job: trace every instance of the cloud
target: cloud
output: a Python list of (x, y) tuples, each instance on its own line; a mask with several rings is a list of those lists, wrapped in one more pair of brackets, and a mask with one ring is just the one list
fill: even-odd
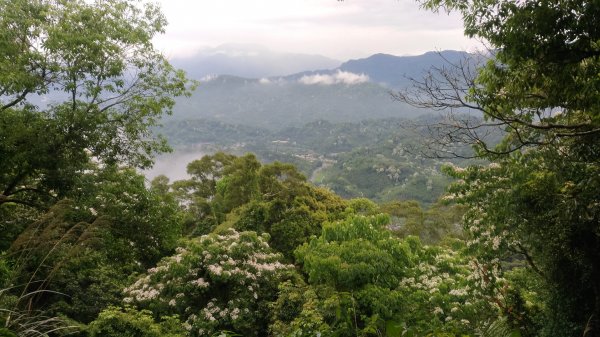
[(158, 48), (170, 57), (192, 56), (199, 48), (227, 43), (249, 43), (263, 45), (274, 51), (315, 54), (321, 54), (332, 58), (343, 59), (366, 57), (376, 53), (385, 53), (397, 55), (418, 55), (430, 50), (463, 49), (478, 44), (464, 36), (461, 14), (434, 13), (421, 9), (418, 1), (369, 0), (329, 1), (319, 0), (300, 0), (292, 1), (270, 0), (251, 1), (243, 0), (193, 1), (185, 0), (155, 0), (162, 3), (163, 10), (170, 23), (166, 30), (166, 34), (157, 36), (154, 40)]
[(328, 74), (324, 74), (306, 75), (300, 78), (298, 81), (303, 84), (308, 85), (327, 85), (340, 84), (353, 85), (368, 82), (369, 80), (369, 76), (364, 74), (356, 74), (351, 72), (347, 72), (338, 70), (336, 73), (330, 75)]

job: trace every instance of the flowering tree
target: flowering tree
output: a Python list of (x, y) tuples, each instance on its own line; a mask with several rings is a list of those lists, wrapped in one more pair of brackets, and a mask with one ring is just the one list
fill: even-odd
[[(547, 336), (566, 335), (578, 335), (584, 325), (591, 327), (594, 321), (589, 318), (599, 300), (593, 295), (598, 292), (598, 275), (600, 257), (598, 246), (598, 220), (600, 212), (597, 192), (600, 187), (598, 166), (577, 160), (577, 152), (567, 148), (560, 149), (547, 148), (514, 155), (486, 166), (472, 167), (467, 169), (445, 168), (449, 173), (460, 179), (451, 188), (451, 198), (471, 206), (464, 216), (465, 226), (470, 237), (468, 244), (487, 271), (500, 270), (510, 262), (527, 268), (529, 285), (523, 283), (517, 297), (528, 298), (531, 303), (529, 313), (537, 321), (536, 326), (523, 326), (527, 319), (522, 312), (518, 312), (512, 307), (525, 299), (520, 299), (515, 303), (505, 303), (505, 313), (515, 325), (522, 326), (524, 331), (534, 329)], [(493, 281), (488, 272), (486, 280)]]
[(162, 260), (156, 267), (149, 269), (147, 274), (125, 289), (125, 303), (149, 309), (157, 316), (178, 314), (189, 336), (206, 336), (221, 330), (235, 331), (246, 336), (265, 336), (268, 320), (268, 303), (274, 300), (277, 292), (277, 285), (293, 271), (293, 266), (280, 263), (281, 255), (273, 252), (267, 243), (268, 235), (259, 236), (254, 232), (239, 232), (230, 230), (222, 235), (212, 234), (193, 239), (177, 250), (177, 254)]
[[(412, 238), (406, 238), (411, 248), (413, 265), (407, 269), (405, 277), (401, 280), (399, 288), (402, 298), (411, 310), (403, 310), (400, 315), (405, 334), (416, 336), (434, 332), (442, 332), (460, 335), (472, 334), (485, 325), (487, 320), (497, 317), (500, 294), (497, 285), (503, 282), (499, 277), (497, 273), (481, 270), (479, 263), (466, 253), (464, 243), (457, 240), (450, 242), (450, 246), (422, 246), (419, 241)], [(489, 277), (494, 277), (494, 283), (490, 282)]]
[[(433, 126), (435, 155), (461, 155), (454, 150), (457, 141), (474, 145), (476, 155), (495, 161), (500, 167), (475, 167), (453, 174), (464, 181), (454, 188), (460, 201), (471, 208), (466, 217), (466, 223), (473, 236), (473, 244), (488, 269), (498, 267), (492, 256), (503, 257), (506, 261), (520, 259), (539, 286), (522, 291), (539, 293), (541, 315), (535, 314), (537, 323), (529, 328), (542, 336), (600, 336), (600, 202), (599, 198), (600, 108), (600, 83), (598, 75), (600, 67), (600, 31), (597, 24), (600, 8), (597, 1), (572, 0), (568, 1), (503, 0), (493, 1), (458, 0), (419, 0), (427, 9), (455, 11), (462, 15), (466, 36), (482, 39), (493, 52), (483, 67), (475, 68), (468, 62), (449, 65), (431, 72), (410, 91), (398, 94), (397, 98), (416, 106), (446, 110), (448, 119), (440, 125)], [(478, 121), (456, 113), (464, 110), (475, 111), (484, 117)], [(489, 131), (500, 128), (504, 133), (503, 141), (497, 142)], [(507, 315), (513, 323), (522, 324), (521, 318), (509, 311)]]

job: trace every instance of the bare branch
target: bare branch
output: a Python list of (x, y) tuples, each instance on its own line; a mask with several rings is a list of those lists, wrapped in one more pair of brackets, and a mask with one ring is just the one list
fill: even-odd
[[(502, 111), (494, 105), (481, 106), (478, 102), (484, 102), (489, 98), (484, 95), (485, 90), (478, 86), (476, 80), (483, 61), (489, 62), (485, 56), (477, 55), (454, 62), (445, 59), (447, 63), (441, 67), (434, 67), (425, 73), (422, 79), (409, 78), (413, 87), (391, 93), (392, 98), (418, 108), (447, 112), (441, 119), (432, 124), (417, 126), (426, 140), (423, 145), (425, 150), (420, 151), (423, 156), (438, 158), (473, 158), (490, 155), (495, 156), (506, 155), (526, 147), (552, 145), (557, 138), (580, 137), (600, 133), (600, 128), (590, 120), (576, 123), (557, 123), (553, 115), (558, 107), (546, 108), (539, 107), (510, 111)], [(547, 99), (543, 93), (533, 92), (522, 94), (525, 99), (542, 101)], [(502, 137), (508, 134), (512, 135), (511, 143), (500, 148), (496, 145)], [(480, 154), (465, 155), (464, 147), (477, 147)], [(538, 118), (531, 118), (532, 114)]]

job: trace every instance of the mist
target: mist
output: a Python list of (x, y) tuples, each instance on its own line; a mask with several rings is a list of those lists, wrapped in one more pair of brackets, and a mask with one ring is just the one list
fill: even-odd
[(186, 167), (190, 162), (201, 158), (209, 153), (197, 151), (175, 151), (175, 152), (158, 156), (155, 160), (155, 164), (151, 169), (145, 170), (142, 172), (149, 181), (160, 175), (165, 175), (172, 181), (180, 180), (190, 178), (186, 171)]

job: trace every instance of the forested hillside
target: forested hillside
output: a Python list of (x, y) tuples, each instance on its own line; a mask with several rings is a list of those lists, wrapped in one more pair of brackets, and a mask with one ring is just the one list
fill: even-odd
[[(251, 79), (228, 75), (197, 77), (199, 85), (191, 97), (178, 99), (173, 113), (155, 133), (164, 135), (175, 149), (175, 154), (157, 158), (157, 168), (147, 173), (151, 178), (162, 172), (175, 180), (185, 178), (184, 163), (170, 164), (173, 160), (191, 160), (220, 151), (242, 155), (248, 152), (254, 153), (264, 163), (279, 161), (292, 163), (315, 184), (328, 187), (344, 198), (366, 197), (376, 201), (415, 200), (427, 205), (433, 203), (441, 196), (451, 179), (440, 171), (442, 164), (451, 162), (463, 166), (473, 162), (453, 156), (441, 158), (429, 154), (422, 137), (428, 137), (431, 125), (453, 122), (432, 109), (419, 109), (400, 101), (393, 91), (411, 86), (411, 79), (426, 75), (431, 68), (442, 69), (450, 64), (465, 64), (475, 68), (485, 57), (457, 51), (443, 51), (403, 57), (379, 54), (366, 58), (347, 61), (335, 69), (310, 71), (284, 76), (276, 76)], [(497, 144), (502, 136), (502, 129), (490, 127), (486, 128), (491, 144)], [(460, 107), (455, 110), (465, 115), (461, 118), (481, 119), (481, 113), (474, 109)], [(473, 155), (469, 145), (456, 144), (457, 151), (466, 158)], [(197, 67), (190, 67), (191, 75), (197, 74)], [(225, 62), (229, 62), (228, 53), (224, 53)]]
[[(428, 133), (424, 125), (440, 122), (441, 118), (434, 115), (426, 115), (416, 119), (406, 119), (396, 118), (369, 120), (353, 123), (334, 123), (324, 120), (319, 120), (297, 127), (286, 128), (276, 131), (203, 119), (166, 122), (157, 132), (164, 135), (180, 155), (191, 156), (195, 153), (211, 153), (223, 151), (240, 155), (250, 152), (256, 154), (261, 161), (267, 163), (276, 161), (293, 163), (313, 184), (326, 187), (345, 198), (365, 197), (380, 202), (399, 200), (416, 200), (423, 204), (432, 204), (441, 196), (452, 179), (441, 172), (442, 165), (452, 163), (463, 166), (477, 161), (458, 158), (432, 158), (423, 153), (421, 138)], [(465, 156), (474, 155), (468, 146), (461, 149)], [(502, 133), (495, 131), (496, 143), (500, 140)]]
[[(280, 103), (287, 84), (251, 82), (252, 91), (268, 84), (284, 88), (266, 92), (278, 107), (297, 113), (299, 124), (276, 118), (239, 124), (245, 113), (255, 108), (250, 96), (234, 110), (216, 119), (168, 119), (161, 130), (169, 140), (155, 136), (162, 116), (171, 114), (187, 95), (193, 100), (211, 93), (210, 84), (191, 81), (154, 48), (152, 38), (163, 31), (167, 21), (155, 5), (123, 0), (0, 1), (0, 336), (117, 336), (129, 337), (238, 336), (541, 337), (600, 336), (600, 118), (599, 5), (586, 1), (504, 1), (422, 0), (424, 9), (456, 11), (463, 16), (466, 34), (487, 41), (495, 56), (476, 69), (470, 61), (434, 68), (412, 87), (392, 93), (403, 112), (406, 106), (444, 111), (439, 116), (388, 116), (396, 103), (389, 98), (389, 110), (373, 111), (376, 99), (363, 106), (351, 100), (366, 90), (382, 91), (381, 87), (337, 71), (339, 81), (359, 81), (318, 86), (305, 78), (305, 97), (336, 100), (349, 112), (327, 121), (304, 101), (295, 107)], [(211, 153), (187, 163), (187, 178), (171, 180), (162, 174), (149, 181), (139, 172), (151, 166), (157, 155), (169, 150), (169, 142), (175, 148), (198, 148), (211, 143)], [(243, 89), (248, 80), (221, 76), (214, 81), (230, 81)], [(49, 93), (61, 98), (57, 103), (36, 104)], [(352, 119), (365, 113), (386, 119)]]
[[(231, 124), (239, 124), (275, 130), (301, 125), (321, 119), (337, 122), (358, 122), (367, 118), (414, 117), (420, 114), (419, 110), (408, 105), (395, 102), (391, 97), (388, 89), (364, 79), (347, 83), (345, 78), (339, 82), (323, 84), (315, 83), (303, 83), (298, 80), (272, 79), (250, 79), (221, 75), (201, 81), (197, 89), (191, 97), (179, 99), (173, 115), (170, 119), (184, 120), (189, 119), (208, 118)], [(356, 74), (349, 74), (350, 81), (353, 81)]]

